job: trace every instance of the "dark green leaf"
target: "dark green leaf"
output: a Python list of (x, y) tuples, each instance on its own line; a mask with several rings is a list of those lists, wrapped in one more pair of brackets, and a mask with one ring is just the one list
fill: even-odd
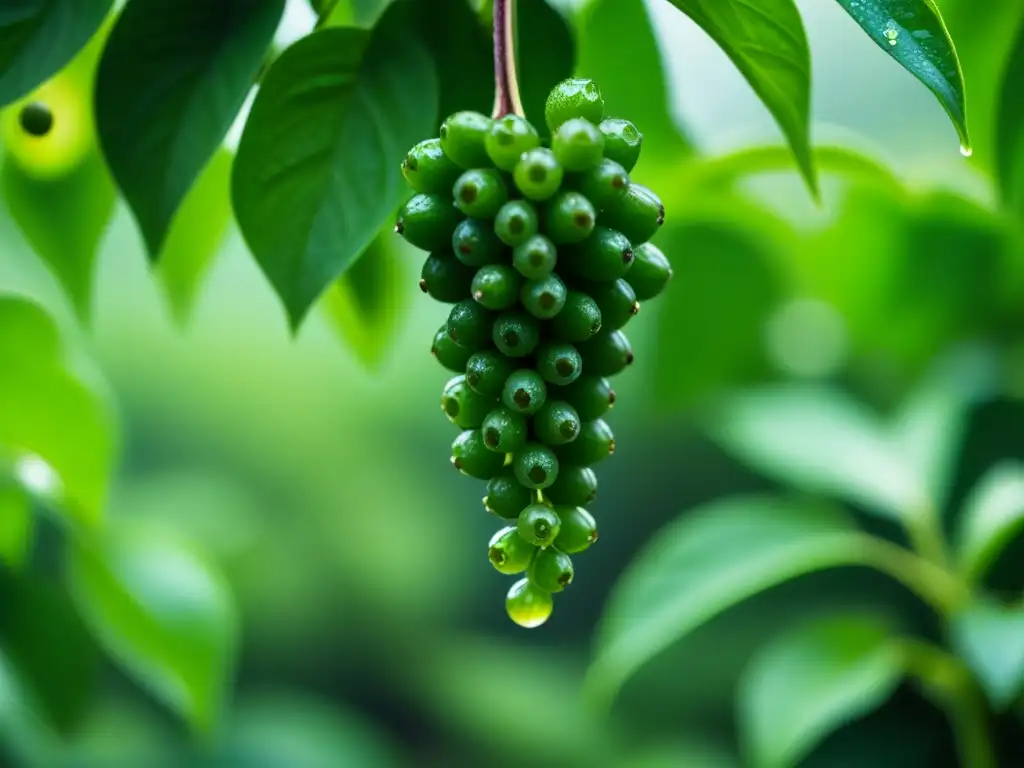
[(620, 578), (607, 602), (597, 640), (596, 657), (587, 677), (590, 697), (606, 703), (636, 670), (662, 651), (723, 611), (769, 588), (806, 573), (857, 562), (862, 557), (864, 536), (848, 518), (829, 508), (803, 506), (784, 500), (743, 496), (712, 503), (686, 514), (659, 532)]
[(287, 50), (270, 69), (257, 97), (239, 147), (232, 178), (232, 196), (237, 220), (253, 254), (285, 305), (292, 328), (297, 329), (312, 303), (366, 248), (407, 193), (399, 163), (411, 146), (436, 131), (436, 80), (429, 54), (412, 38), (403, 15), (392, 8), (371, 35), (364, 30), (328, 28), (308, 36)]
[[(600, 86), (608, 116), (626, 118), (633, 122), (644, 136), (643, 150), (633, 176), (641, 180), (648, 174), (656, 174), (664, 164), (691, 155), (693, 148), (690, 140), (672, 117), (662, 57), (656, 42), (656, 35), (644, 0), (596, 0), (579, 12), (577, 74), (594, 80)], [(609, 51), (624, 51), (625, 55), (609, 55)]]
[(1003, 200), (1024, 218), (1024, 101), (1021, 97), (1021, 84), (1024, 80), (1024, 22), (1022, 22), (1011, 54), (1002, 77), (1002, 87), (997, 118), (997, 175)]
[(113, 175), (135, 215), (152, 259), (158, 259), (175, 212), (227, 133), (244, 102), (283, 13), (285, 0), (135, 0), (126, 6), (109, 37), (98, 72), (96, 95), (96, 117), (101, 144)]
[(975, 486), (964, 503), (960, 524), (958, 543), (958, 557), (960, 570), (972, 581), (980, 578), (1004, 548), (1024, 527), (1024, 464), (1017, 462), (1005, 462), (990, 469)]
[(919, 477), (880, 421), (854, 401), (840, 393), (821, 387), (794, 385), (778, 385), (726, 398), (711, 424), (712, 433), (727, 449), (764, 474), (806, 491), (835, 495), (864, 505), (879, 514), (899, 520), (919, 509), (929, 501), (924, 479)]
[(951, 624), (951, 635), (953, 644), (959, 654), (976, 675), (992, 704), (998, 710), (1003, 710), (1012, 703), (1024, 685), (1024, 610), (979, 600), (955, 616)]
[[(430, 52), (437, 70), (439, 90), (439, 116), (441, 120), (456, 111), (472, 110), (491, 115), (494, 98), (493, 59), (490, 36), (466, 0), (434, 0), (429, 3), (421, 3), (416, 6), (415, 15), (416, 28)], [(436, 135), (439, 125), (435, 125), (430, 135)], [(443, 18), (445, 23), (437, 23), (438, 18)]]
[(967, 127), (963, 76), (954, 46), (934, 0), (837, 0), (873, 41), (925, 85), (938, 99), (950, 117), (959, 135), (965, 153), (969, 153), (971, 147)]
[(518, 59), (520, 92), (525, 114), (542, 133), (547, 131), (544, 116), (544, 108), (548, 94), (556, 84), (572, 75), (575, 64), (575, 47), (573, 38), (564, 17), (544, 0), (517, 0), (516, 14), (520, 49)]
[(18, 571), (26, 564), (32, 544), (34, 527), (33, 511), (30, 500), (25, 491), (9, 480), (0, 476), (0, 568), (7, 567)]
[(817, 178), (810, 149), (809, 128), (811, 73), (810, 53), (800, 14), (793, 0), (669, 0), (678, 8), (693, 19), (726, 53), (750, 84), (777, 121), (792, 149), (800, 169), (813, 192), (817, 193)]
[(817, 743), (838, 727), (869, 713), (886, 701), (901, 680), (903, 670), (900, 650), (883, 622), (872, 616), (846, 615), (821, 619), (799, 626), (773, 641), (757, 655), (745, 672), (738, 693), (739, 720), (750, 764), (759, 768), (786, 768), (800, 764)]
[(24, 96), (62, 69), (88, 41), (99, 28), (113, 5), (112, 0), (13, 0), (0, 8), (0, 106), (8, 104)]
[(656, 352), (654, 386), (661, 402), (678, 407), (690, 406), (724, 386), (751, 379), (764, 369), (763, 328), (781, 298), (782, 286), (775, 267), (771, 232), (764, 232), (735, 215), (679, 211), (668, 214), (671, 218), (655, 241), (671, 261), (674, 274), (659, 307), (652, 303), (647, 311), (657, 311), (658, 345)]
[(91, 150), (84, 162), (65, 175), (47, 180), (34, 179), (9, 155), (5, 155), (0, 166), (0, 187), (11, 216), (32, 248), (48, 265), (69, 297), (80, 319), (87, 322), (91, 314), (95, 260), (116, 205), (116, 190), (97, 151)]
[(230, 180), (233, 156), (227, 149), (220, 149), (214, 155), (184, 200), (171, 225), (156, 270), (176, 321), (182, 325), (186, 323), (203, 279), (219, 251), (231, 223)]
[(412, 295), (410, 288), (415, 282), (406, 266), (409, 256), (390, 228), (386, 228), (343, 276), (333, 284), (324, 296), (323, 307), (332, 326), (367, 368), (378, 371), (391, 347), (391, 340), (399, 324), (403, 309)]
[(72, 595), (88, 625), (106, 650), (147, 689), (180, 714), (196, 729), (207, 733), (217, 723), (233, 667), (237, 633), (234, 601), (220, 575), (202, 558), (164, 529), (119, 527), (108, 531), (99, 540), (79, 539), (72, 543), (66, 564)]
[(19, 678), (17, 669), (0, 647), (0, 760), (7, 758), (21, 765), (41, 764), (43, 755), (48, 753), (57, 741), (57, 737), (41, 720), (31, 699), (31, 695)]

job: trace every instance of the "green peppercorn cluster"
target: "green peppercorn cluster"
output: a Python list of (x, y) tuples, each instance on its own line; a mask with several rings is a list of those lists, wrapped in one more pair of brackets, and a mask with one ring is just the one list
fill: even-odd
[(603, 417), (616, 399), (609, 380), (633, 362), (633, 353), (623, 328), (645, 301), (662, 292), (672, 275), (667, 259), (649, 240), (663, 223), (664, 209), (655, 192), (629, 179), (641, 149), (642, 134), (627, 120), (605, 118), (601, 92), (591, 80), (573, 79), (560, 83), (549, 95), (544, 115), (552, 138), (543, 142), (536, 128), (523, 117), (511, 114), (495, 119), (469, 111), (454, 113), (443, 122), (438, 136), (412, 147), (401, 167), (415, 193), (400, 210), (395, 230), (415, 246), (430, 253), (423, 266), (420, 288), (438, 301), (455, 305), (434, 338), (432, 352), (444, 367), (458, 374), (445, 385), (441, 402), (446, 417), (461, 430), (452, 447), (452, 462), (463, 474), (488, 481), (484, 507), (507, 523), (489, 542), (489, 560), (500, 573), (523, 576), (510, 589), (505, 603), (511, 619), (524, 627), (540, 626), (552, 612), (552, 596), (573, 581), (572, 556), (585, 550), (598, 538), (595, 520), (586, 508), (596, 497), (597, 479), (591, 467), (614, 453), (614, 435)]

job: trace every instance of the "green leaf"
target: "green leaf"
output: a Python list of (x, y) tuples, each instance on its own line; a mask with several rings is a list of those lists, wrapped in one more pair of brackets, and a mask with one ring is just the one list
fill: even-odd
[(817, 178), (810, 148), (809, 129), (811, 75), (810, 53), (800, 14), (793, 0), (670, 0), (675, 6), (692, 19), (722, 48), (749, 83), (778, 123), (790, 146), (803, 175), (813, 193), (817, 195)]
[(399, 325), (402, 313), (411, 294), (407, 287), (413, 283), (405, 266), (408, 254), (404, 252), (390, 228), (386, 228), (345, 274), (329, 288), (323, 299), (323, 308), (331, 325), (366, 367), (374, 371), (379, 370), (390, 348), (390, 342)]
[(71, 592), (85, 620), (106, 650), (142, 685), (186, 719), (197, 730), (208, 734), (218, 721), (233, 667), (237, 639), (236, 614), (232, 596), (220, 575), (205, 560), (166, 531), (157, 528), (127, 527), (122, 523), (95, 540), (77, 539), (71, 542), (66, 565)]
[(222, 142), (244, 102), (283, 14), (284, 0), (134, 0), (126, 6), (109, 37), (98, 72), (96, 91), (96, 118), (101, 145), (113, 175), (137, 219), (151, 259), (158, 259), (174, 215), (198, 176)]
[(237, 220), (250, 249), (284, 304), (292, 329), (297, 330), (312, 303), (363, 252), (406, 194), (399, 163), (411, 146), (436, 131), (437, 84), (430, 57), (405, 26), (406, 15), (391, 8), (373, 33), (351, 28), (328, 28), (310, 35), (286, 50), (270, 69), (256, 99), (240, 143), (232, 180), (232, 196)]
[[(0, 296), (0, 368), (5, 373), (0, 378), (0, 446), (13, 453), (17, 461), (14, 471), (24, 483), (46, 492), (63, 512), (75, 523), (89, 527), (97, 525), (102, 521), (115, 452), (113, 416), (106, 401), (54, 359), (56, 329), (41, 310), (28, 310), (24, 298)], [(12, 345), (4, 342), (20, 334), (43, 340), (36, 355), (29, 344)]]
[[(442, 120), (452, 113), (462, 110), (474, 110), (490, 115), (493, 107), (494, 95), (493, 57), (490, 36), (466, 0), (435, 0), (427, 4), (420, 3), (415, 7), (414, 23), (434, 61), (438, 76), (439, 96), (439, 116)], [(439, 126), (433, 126), (432, 135), (436, 134)], [(442, 17), (445, 23), (436, 23)]]
[(822, 387), (798, 385), (774, 385), (760, 390), (727, 397), (711, 422), (711, 434), (728, 450), (762, 473), (805, 491), (834, 495), (866, 506), (870, 511), (899, 520), (930, 502), (925, 486), (884, 428), (869, 412), (841, 393)]
[(0, 9), (0, 106), (8, 104), (24, 96), (62, 69), (88, 41), (99, 28), (113, 5), (112, 0), (15, 0)]
[(23, 489), (0, 477), (0, 569), (4, 566), (17, 570), (23, 568), (28, 559), (33, 541), (34, 527), (34, 518), (30, 499)]
[(997, 176), (1003, 201), (1024, 217), (1024, 101), (1021, 97), (1021, 84), (1024, 80), (1024, 22), (1022, 22), (1011, 54), (1006, 64), (1002, 79), (1000, 102), (997, 108)]
[(990, 469), (975, 486), (964, 503), (957, 545), (959, 568), (969, 580), (976, 581), (983, 575), (1004, 548), (1024, 527), (1024, 464), (1013, 461), (1006, 461)]
[(754, 378), (764, 369), (763, 328), (780, 300), (783, 287), (774, 260), (772, 232), (760, 230), (756, 223), (737, 213), (748, 209), (738, 207), (731, 213), (682, 211), (664, 227), (655, 242), (671, 260), (674, 277), (658, 307), (650, 305), (657, 314), (658, 339), (655, 360), (654, 389), (661, 403), (676, 407), (691, 406), (725, 386)]
[(19, 765), (42, 764), (41, 756), (51, 750), (56, 738), (35, 713), (29, 695), (20, 679), (12, 661), (5, 656), (2, 648), (0, 648), (0, 743), (4, 748), (3, 755), (12, 757)]
[(967, 128), (964, 83), (961, 68), (953, 43), (934, 0), (836, 0), (874, 42), (920, 81), (936, 96), (954, 124), (966, 153), (971, 146)]
[(788, 768), (802, 763), (814, 746), (836, 728), (871, 712), (886, 701), (900, 682), (903, 670), (900, 649), (892, 640), (888, 628), (874, 616), (846, 615), (821, 619), (799, 626), (773, 641), (757, 655), (745, 671), (738, 693), (739, 723), (752, 768)]
[[(665, 163), (684, 158), (694, 153), (692, 143), (671, 115), (668, 90), (660, 51), (655, 43), (656, 35), (644, 0), (596, 0), (579, 11), (577, 23), (578, 54), (577, 71), (580, 76), (592, 79), (600, 86), (609, 116), (627, 116), (644, 135), (643, 148), (638, 165), (631, 175), (639, 179), (648, 174), (656, 174)], [(622, 58), (607, 53), (614, 50), (628, 50), (628, 66), (624, 66)]]
[(544, 107), (550, 91), (561, 81), (572, 76), (575, 65), (575, 45), (572, 34), (562, 14), (553, 8), (544, 0), (517, 0), (516, 14), (519, 40), (524, 52), (518, 57), (519, 83), (523, 108), (526, 115), (543, 134), (547, 130), (544, 118)]
[(1024, 609), (999, 605), (981, 599), (953, 617), (950, 627), (951, 640), (956, 651), (975, 674), (994, 708), (999, 711), (1005, 710), (1015, 699), (1024, 685)]
[(232, 221), (230, 194), (230, 180), (233, 155), (223, 148), (216, 152), (195, 183), (176, 214), (167, 235), (156, 271), (175, 319), (181, 326), (187, 322), (202, 282), (219, 251)]
[(12, 157), (4, 156), (0, 170), (0, 187), (11, 216), (34, 251), (46, 262), (67, 294), (80, 319), (86, 323), (91, 316), (95, 262), (104, 236), (114, 212), (117, 197), (116, 190), (97, 151), (93, 148), (84, 162), (65, 175), (52, 179), (36, 179), (24, 171)]
[(831, 567), (857, 563), (864, 557), (864, 537), (848, 518), (831, 509), (771, 498), (738, 497), (710, 503), (688, 513), (658, 533), (621, 577), (607, 601), (597, 640), (596, 658), (588, 674), (587, 686), (590, 699), (603, 703), (610, 701), (624, 682), (649, 660), (723, 611), (767, 589), (801, 575)]

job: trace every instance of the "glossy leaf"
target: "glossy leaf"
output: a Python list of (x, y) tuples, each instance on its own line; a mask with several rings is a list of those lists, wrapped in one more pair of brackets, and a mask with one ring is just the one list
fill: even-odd
[(879, 422), (855, 402), (840, 393), (820, 387), (795, 385), (777, 385), (727, 398), (711, 423), (712, 434), (725, 448), (762, 473), (798, 488), (815, 493), (830, 494), (864, 505), (873, 512), (899, 520), (929, 501), (924, 483)]
[[(490, 35), (465, 0), (433, 0), (427, 4), (416, 4), (412, 19), (416, 29), (430, 53), (437, 71), (439, 92), (438, 125), (433, 125), (429, 135), (437, 135), (440, 121), (452, 113), (462, 110), (474, 110), (490, 115), (493, 107), (494, 91), (493, 58)], [(435, 22), (439, 17), (445, 20), (443, 24)]]
[(656, 311), (657, 339), (654, 386), (660, 401), (674, 407), (692, 406), (726, 385), (749, 381), (765, 368), (763, 349), (764, 326), (782, 296), (781, 281), (773, 262), (772, 235), (738, 216), (719, 213), (703, 215), (699, 211), (691, 214), (682, 212), (658, 234), (655, 242), (671, 261), (674, 275), (663, 297), (640, 312)]
[(64, 67), (98, 30), (113, 5), (113, 0), (19, 0), (0, 9), (0, 106), (8, 104), (29, 93)]
[(1024, 687), (1024, 608), (1008, 607), (980, 600), (952, 618), (950, 633), (954, 647), (976, 676), (995, 709), (1002, 711), (1011, 704)]
[(901, 655), (886, 626), (875, 617), (850, 615), (824, 618), (800, 626), (775, 639), (757, 655), (745, 671), (738, 693), (739, 722), (750, 765), (759, 768), (788, 768), (802, 763), (814, 746), (835, 729), (872, 711), (887, 700), (903, 677)]
[(379, 370), (386, 356), (391, 350), (391, 338), (398, 327), (402, 312), (412, 294), (409, 287), (416, 281), (405, 267), (409, 254), (403, 252), (390, 228), (386, 228), (343, 276), (333, 284), (324, 296), (323, 307), (331, 325), (365, 366), (372, 370)]
[[(577, 24), (578, 58), (576, 70), (579, 76), (593, 79), (600, 86), (608, 116), (626, 117), (634, 123), (644, 136), (643, 147), (637, 167), (632, 173), (633, 178), (642, 179), (649, 174), (658, 174), (661, 164), (693, 154), (693, 148), (689, 139), (670, 114), (670, 101), (661, 53), (655, 43), (657, 38), (644, 0), (598, 0), (587, 5), (580, 11)], [(611, 50), (627, 50), (628, 66), (623, 66), (624, 58), (608, 55)]]
[(1021, 97), (1021, 84), (1024, 80), (1024, 21), (1021, 22), (1014, 46), (1003, 72), (1000, 99), (997, 109), (997, 175), (1003, 200), (1024, 218), (1024, 101)]
[(77, 539), (71, 546), (66, 564), (71, 592), (88, 625), (111, 656), (143, 686), (186, 719), (197, 730), (208, 733), (217, 723), (233, 666), (236, 647), (236, 615), (232, 597), (219, 574), (199, 556), (165, 530), (121, 527), (109, 530), (101, 539)]
[(954, 46), (938, 8), (933, 0), (836, 0), (874, 42), (926, 86), (937, 98), (950, 117), (960, 137), (962, 146), (969, 150), (971, 145), (968, 133), (963, 76)]
[(410, 147), (435, 131), (437, 88), (430, 56), (407, 32), (404, 13), (390, 10), (371, 34), (363, 30), (328, 28), (312, 34), (285, 51), (268, 72), (250, 114), (234, 165), (232, 195), (236, 217), (249, 247), (284, 304), (293, 330), (298, 328), (312, 303), (365, 249), (408, 192), (400, 173), (400, 161)]
[(114, 212), (117, 193), (98, 153), (93, 149), (84, 162), (66, 175), (48, 180), (35, 179), (10, 157), (5, 156), (0, 167), (0, 187), (11, 216), (36, 254), (46, 262), (69, 297), (80, 319), (87, 322), (91, 315), (95, 262), (104, 236)]
[(223, 148), (216, 152), (187, 195), (173, 220), (162, 249), (156, 271), (175, 320), (182, 325), (186, 323), (204, 279), (213, 261), (219, 252), (231, 223), (230, 180), (233, 155)]
[(226, 0), (214, 3), (203, 0), (133, 0), (122, 12), (108, 40), (99, 69), (96, 90), (96, 118), (101, 144), (110, 169), (138, 222), (151, 259), (158, 258), (175, 214), (195, 181), (225, 137), (248, 94), (283, 13), (284, 0)]
[(829, 508), (812, 507), (781, 499), (738, 496), (705, 505), (684, 515), (659, 532), (620, 578), (607, 601), (597, 640), (596, 658), (588, 674), (589, 698), (605, 704), (637, 669), (677, 641), (727, 609), (771, 587), (801, 575), (831, 567), (856, 563), (861, 558), (863, 536), (849, 519)]
[(519, 60), (519, 82), (523, 107), (526, 115), (542, 134), (547, 131), (544, 115), (544, 108), (548, 94), (561, 81), (572, 76), (575, 66), (575, 45), (573, 36), (563, 15), (544, 0), (517, 0), (516, 14), (520, 40), (529, 40), (529, 55), (520, 55)]
[(810, 149), (809, 128), (811, 72), (810, 52), (800, 14), (793, 0), (763, 0), (755, 3), (748, 0), (670, 0), (672, 4), (696, 22), (727, 54), (777, 121), (791, 148), (803, 175), (813, 192), (817, 193), (817, 177)]
[(958, 557), (960, 570), (971, 580), (979, 579), (1011, 540), (1024, 529), (1024, 464), (1017, 462), (1005, 462), (990, 469), (975, 486), (964, 503), (958, 540)]
[(0, 568), (6, 567), (17, 570), (24, 566), (29, 556), (33, 540), (34, 522), (33, 512), (30, 500), (25, 491), (11, 482), (0, 477)]

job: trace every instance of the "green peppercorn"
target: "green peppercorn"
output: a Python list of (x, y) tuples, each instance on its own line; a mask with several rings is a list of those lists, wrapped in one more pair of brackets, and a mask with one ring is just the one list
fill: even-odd
[[(595, 472), (587, 466), (566, 466), (560, 466), (559, 475), (555, 482), (544, 491), (545, 496), (556, 505), (564, 505), (570, 507), (583, 507), (591, 503), (596, 499), (598, 483)], [(568, 548), (562, 551), (572, 552)]]
[(542, 377), (537, 371), (525, 368), (517, 370), (510, 375), (504, 384), (501, 399), (505, 406), (514, 411), (527, 415), (531, 415), (539, 409), (545, 401), (547, 393), (547, 387)]
[(506, 612), (510, 619), (519, 626), (530, 629), (538, 627), (545, 623), (553, 612), (553, 600), (551, 594), (532, 583), (528, 578), (523, 578), (512, 585), (506, 597)]
[(517, 527), (519, 535), (530, 544), (541, 547), (547, 547), (554, 541), (558, 534), (560, 526), (560, 521), (556, 513), (548, 506), (541, 504), (532, 504), (522, 510), (517, 520)]
[(548, 343), (541, 346), (537, 352), (536, 368), (539, 373), (547, 382), (556, 385), (566, 385), (576, 380), (580, 375), (583, 368), (583, 361), (578, 351), (573, 345), (565, 343)]
[(559, 551), (569, 554), (574, 554), (584, 551), (597, 541), (598, 537), (597, 525), (592, 515), (585, 509), (580, 506), (556, 506), (555, 511), (560, 520), (560, 529), (555, 541), (555, 546)]
[(602, 376), (612, 376), (619, 373), (634, 361), (633, 351), (626, 335), (621, 331), (608, 331), (603, 330), (587, 341), (580, 343), (577, 348), (583, 360), (583, 368), (589, 375)]
[(631, 183), (624, 195), (603, 211), (600, 217), (601, 225), (621, 232), (631, 243), (638, 245), (651, 239), (663, 224), (665, 216), (664, 207), (660, 199), (651, 189), (639, 184)]
[(499, 262), (505, 249), (503, 245), (494, 232), (490, 221), (477, 219), (464, 219), (457, 224), (453, 231), (451, 246), (456, 258), (466, 266), (477, 267)]
[(592, 80), (575, 78), (560, 82), (550, 92), (545, 103), (545, 120), (550, 130), (554, 132), (567, 121), (577, 118), (583, 118), (594, 124), (600, 123), (603, 117), (604, 101), (598, 87)]
[(554, 450), (561, 465), (576, 466), (591, 466), (611, 456), (614, 452), (615, 445), (614, 436), (609, 426), (601, 419), (582, 423), (579, 436), (573, 442), (558, 446)]
[(521, 484), (516, 478), (512, 469), (508, 467), (488, 481), (486, 492), (483, 503), (486, 510), (499, 517), (506, 519), (517, 519), (522, 511), (531, 503), (533, 496), (532, 491)]
[[(537, 548), (520, 536), (515, 525), (509, 525), (495, 533), (488, 545), (488, 557), (491, 563), (498, 572), (507, 575), (512, 575), (524, 572), (530, 565)], [(545, 569), (545, 577), (550, 567), (548, 565)]]
[(448, 335), (454, 341), (463, 347), (472, 351), (477, 351), (489, 345), (494, 314), (473, 300), (469, 299), (455, 304), (450, 312), (447, 324)]
[(421, 271), (420, 289), (441, 303), (455, 303), (470, 297), (470, 288), (474, 273), (448, 251), (436, 251), (426, 259)]
[(602, 322), (600, 310), (595, 301), (589, 296), (579, 291), (569, 290), (567, 294), (565, 304), (561, 312), (552, 319), (551, 326), (554, 335), (559, 339), (570, 342), (583, 342), (595, 335), (601, 330)]
[(581, 242), (587, 238), (595, 228), (597, 214), (593, 206), (587, 198), (579, 192), (569, 190), (560, 192), (548, 202), (542, 231), (557, 245)]
[(496, 350), (490, 349), (480, 351), (472, 354), (463, 367), (466, 373), (466, 381), (469, 387), (479, 394), (492, 398), (500, 397), (502, 390), (507, 379), (515, 369), (515, 362)]
[(661, 250), (651, 243), (645, 243), (634, 249), (634, 262), (626, 278), (632, 287), (638, 301), (644, 301), (652, 299), (659, 295), (666, 287), (673, 275), (671, 265)]
[(581, 421), (573, 406), (563, 401), (547, 400), (544, 405), (531, 419), (532, 432), (541, 443), (550, 446), (560, 445), (571, 442), (577, 438), (581, 428)]
[(580, 243), (565, 248), (560, 255), (560, 263), (567, 271), (591, 281), (611, 281), (623, 277), (628, 271), (634, 259), (633, 249), (628, 239), (621, 232), (601, 226), (594, 228), (590, 235)]
[(431, 352), (444, 368), (456, 372), (460, 372), (466, 369), (467, 364), (470, 359), (471, 351), (455, 343), (448, 335), (447, 322), (439, 328), (434, 337)]
[(602, 133), (592, 122), (582, 118), (573, 118), (562, 124), (552, 136), (551, 148), (556, 158), (567, 171), (581, 172), (597, 166), (602, 159), (604, 140)]
[(536, 209), (528, 202), (524, 200), (513, 200), (504, 204), (497, 213), (494, 225), (495, 233), (501, 241), (510, 246), (518, 246), (537, 233), (539, 224)]
[(501, 310), (509, 308), (517, 303), (522, 282), (522, 276), (510, 266), (502, 264), (492, 264), (481, 267), (473, 278), (471, 286), (472, 298), (486, 308), (493, 310)]
[(625, 194), (630, 183), (628, 174), (621, 164), (607, 158), (603, 158), (595, 165), (581, 174), (576, 181), (576, 186), (592, 203), (598, 210), (602, 210), (618, 201)]
[(552, 197), (560, 188), (564, 174), (564, 170), (550, 149), (539, 147), (524, 153), (517, 163), (513, 172), (514, 183), (525, 198), (535, 201), (543, 201)]
[(615, 393), (608, 379), (599, 376), (583, 375), (567, 385), (552, 388), (552, 396), (572, 404), (583, 421), (590, 421), (602, 417), (611, 407), (615, 401)]
[(395, 231), (406, 239), (411, 245), (426, 251), (434, 251), (447, 247), (460, 217), (459, 211), (453, 206), (451, 199), (432, 194), (415, 194), (405, 203), (398, 214)]
[(491, 450), (503, 454), (512, 453), (519, 450), (525, 446), (527, 437), (527, 426), (526, 417), (520, 413), (504, 407), (499, 407), (490, 411), (482, 422), (482, 428), (485, 445)]
[(439, 138), (443, 151), (455, 164), (464, 169), (485, 167), (491, 163), (485, 147), (486, 138), (492, 127), (492, 119), (480, 113), (469, 111), (462, 111), (449, 116), (440, 127)]
[(520, 300), (524, 308), (532, 315), (540, 319), (550, 319), (558, 315), (566, 303), (567, 290), (561, 279), (555, 273), (551, 273), (538, 280), (529, 280), (522, 284), (520, 295)]
[(600, 122), (598, 127), (604, 138), (604, 156), (620, 164), (627, 173), (633, 170), (640, 156), (643, 136), (632, 123), (626, 120), (610, 118)]
[(537, 586), (549, 592), (560, 592), (572, 582), (574, 574), (573, 565), (570, 556), (552, 547), (536, 551), (535, 558), (531, 552), (532, 563), (529, 563), (529, 578)]
[(601, 311), (602, 323), (602, 331), (614, 331), (623, 328), (629, 320), (636, 316), (640, 309), (634, 289), (626, 279), (619, 279), (609, 282), (596, 282), (588, 284), (585, 288), (586, 292), (594, 299)]
[(540, 334), (540, 325), (537, 318), (525, 312), (519, 311), (512, 311), (500, 315), (494, 323), (492, 339), (499, 351), (510, 357), (523, 357), (533, 352), (539, 342)]
[(557, 261), (557, 248), (545, 235), (535, 234), (514, 248), (513, 253), (513, 266), (526, 278), (532, 280), (539, 280), (550, 274), (555, 268)]
[(518, 481), (527, 487), (537, 490), (544, 489), (553, 483), (557, 478), (559, 467), (559, 461), (557, 456), (550, 447), (537, 443), (529, 443), (515, 454), (513, 466)]
[(465, 215), (479, 219), (489, 219), (495, 216), (508, 199), (508, 192), (504, 179), (499, 171), (489, 168), (480, 168), (465, 171), (458, 179), (453, 188), (454, 203)]
[(486, 417), (496, 405), (495, 400), (481, 396), (469, 388), (465, 380), (465, 375), (459, 375), (449, 380), (444, 389), (441, 401), (442, 410), (451, 422), (462, 429), (474, 429), (480, 427), (484, 422)]
[(487, 448), (480, 429), (465, 430), (453, 441), (451, 460), (456, 469), (468, 476), (480, 479), (488, 479), (500, 472), (504, 465), (504, 455), (493, 452)]
[(408, 152), (401, 166), (403, 175), (407, 182), (415, 191), (428, 194), (449, 195), (453, 186), (461, 171), (443, 151), (440, 138), (432, 138), (419, 143)]

